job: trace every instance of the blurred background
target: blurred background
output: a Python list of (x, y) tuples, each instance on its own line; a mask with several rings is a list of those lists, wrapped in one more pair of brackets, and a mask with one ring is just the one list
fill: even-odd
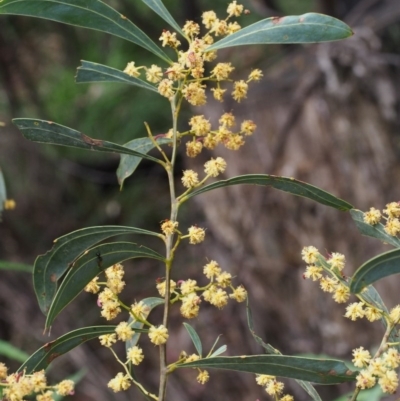
[[(12, 118), (27, 117), (51, 120), (86, 133), (90, 136), (122, 144), (134, 138), (146, 135), (142, 121), (147, 121), (155, 133), (165, 133), (170, 127), (169, 103), (155, 94), (129, 87), (107, 84), (75, 85), (74, 74), (82, 59), (124, 69), (129, 60), (145, 66), (156, 62), (152, 55), (127, 41), (98, 32), (26, 17), (2, 17), (0, 27), (0, 122), (0, 166), (5, 177), (9, 198), (16, 199), (17, 209), (5, 212), (0, 227), (0, 260), (33, 264), (36, 256), (50, 249), (55, 238), (81, 228), (95, 225), (118, 224), (159, 230), (159, 222), (169, 216), (169, 198), (164, 171), (145, 160), (120, 191), (115, 174), (119, 156), (36, 144), (26, 141), (10, 122)], [(400, 84), (400, 2), (384, 0), (242, 0), (252, 14), (238, 20), (243, 26), (265, 17), (318, 11), (340, 18), (354, 28), (355, 36), (345, 41), (307, 46), (282, 45), (245, 47), (222, 50), (218, 61), (229, 60), (236, 66), (235, 79), (243, 79), (253, 67), (262, 69), (265, 77), (240, 105), (228, 102), (222, 106), (211, 102), (202, 111), (215, 122), (224, 111), (231, 111), (240, 118), (253, 118), (259, 128), (238, 153), (219, 148), (191, 160), (180, 154), (176, 180), (180, 189), (180, 170), (190, 167), (201, 171), (203, 163), (212, 156), (222, 156), (229, 162), (225, 177), (249, 173), (263, 173), (292, 176), (326, 190), (364, 210), (372, 206), (382, 209), (388, 201), (399, 201), (400, 155)], [(359, 234), (349, 214), (263, 187), (246, 186), (229, 188), (201, 195), (181, 210), (182, 228), (194, 224), (207, 228), (206, 243), (196, 246), (183, 246), (173, 276), (175, 280), (200, 277), (206, 260), (215, 259), (248, 289), (256, 333), (284, 353), (325, 355), (350, 360), (353, 347), (377, 347), (383, 334), (379, 323), (353, 322), (343, 318), (345, 306), (336, 304), (315, 283), (303, 280), (304, 265), (299, 255), (303, 246), (315, 245), (323, 252), (340, 252), (346, 254), (348, 276), (369, 258), (391, 248)], [(82, 294), (56, 319), (50, 338), (42, 335), (45, 320), (37, 305), (29, 273), (0, 271), (0, 337), (30, 354), (47, 342), (71, 330), (88, 325), (103, 324), (93, 295)], [(50, 373), (55, 381), (86, 367), (86, 374), (75, 395), (75, 400), (142, 399), (136, 390), (114, 395), (105, 386), (119, 369), (109, 352), (93, 341), (56, 360)], [(210, 382), (204, 387), (195, 382), (196, 372), (189, 370), (175, 373), (168, 384), (170, 400), (268, 400), (265, 390), (255, 384), (254, 375), (211, 372)], [(231, 303), (221, 312), (203, 303), (199, 317), (189, 322), (198, 330), (207, 351), (221, 333), (220, 343), (228, 346), (227, 355), (262, 354), (247, 328), (245, 305)], [(127, 278), (131, 291), (122, 293), (127, 303), (154, 295), (155, 279), (163, 276), (162, 267), (153, 262), (137, 260), (126, 264)], [(106, 0), (156, 41), (166, 25), (139, 0)], [(166, 5), (181, 25), (188, 19), (200, 21), (201, 12), (212, 9), (224, 14), (228, 2), (217, 0), (164, 0)], [(150, 390), (156, 388), (158, 375), (157, 350), (143, 339), (146, 358), (137, 373)], [(190, 353), (194, 352), (177, 308), (171, 314), (174, 342)], [(398, 304), (398, 276), (377, 284), (388, 307)], [(349, 385), (317, 388), (324, 401), (334, 400), (352, 389)], [(301, 401), (309, 398), (293, 381), (287, 381), (288, 391)], [(176, 358), (182, 348), (171, 348), (169, 358)], [(156, 323), (162, 313), (156, 310), (150, 319)], [(185, 109), (182, 121), (186, 122), (191, 110)], [(20, 364), (0, 357), (15, 368)]]

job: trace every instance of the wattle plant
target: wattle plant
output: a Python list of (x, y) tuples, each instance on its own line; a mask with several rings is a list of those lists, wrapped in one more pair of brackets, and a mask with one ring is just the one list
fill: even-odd
[[(161, 224), (160, 232), (125, 226), (100, 226), (84, 228), (56, 239), (51, 250), (37, 258), (34, 265), (33, 282), (40, 308), (46, 316), (46, 329), (50, 328), (55, 318), (83, 289), (96, 294), (102, 315), (108, 322), (123, 314), (124, 320), (117, 325), (86, 327), (70, 332), (40, 348), (14, 374), (9, 374), (4, 364), (0, 365), (1, 390), (5, 400), (20, 401), (33, 392), (38, 401), (52, 400), (55, 391), (62, 395), (73, 392), (71, 381), (65, 381), (53, 387), (47, 385), (44, 371), (52, 360), (88, 340), (98, 339), (114, 356), (122, 368), (107, 384), (113, 392), (124, 391), (135, 385), (148, 398), (160, 401), (166, 400), (168, 377), (177, 369), (197, 369), (197, 381), (203, 385), (211, 378), (208, 369), (234, 370), (256, 374), (257, 383), (264, 387), (273, 400), (292, 401), (294, 397), (285, 393), (278, 377), (294, 378), (314, 401), (322, 401), (311, 383), (330, 384), (357, 381), (351, 400), (355, 400), (361, 390), (372, 387), (378, 381), (384, 391), (392, 393), (397, 386), (397, 374), (393, 373), (400, 360), (394, 331), (400, 315), (397, 310), (388, 312), (379, 296), (370, 284), (384, 276), (399, 272), (399, 250), (385, 253), (363, 265), (350, 280), (343, 275), (344, 257), (338, 253), (325, 258), (312, 246), (303, 251), (304, 260), (310, 264), (304, 276), (321, 281), (322, 290), (334, 293), (337, 302), (347, 302), (351, 292), (356, 293), (361, 303), (347, 308), (346, 316), (352, 319), (365, 316), (371, 320), (381, 319), (387, 330), (378, 352), (373, 358), (362, 349), (354, 350), (354, 367), (366, 368), (360, 372), (348, 368), (344, 362), (337, 360), (286, 356), (254, 334), (250, 310), (247, 306), (248, 323), (255, 340), (264, 348), (266, 354), (231, 357), (221, 356), (227, 349), (226, 345), (204, 351), (199, 336), (190, 324), (183, 322), (197, 352), (190, 355), (183, 349), (177, 361), (167, 358), (167, 345), (175, 340), (168, 330), (170, 308), (179, 308), (183, 320), (197, 317), (204, 301), (222, 310), (229, 301), (245, 302), (248, 291), (213, 259), (203, 266), (204, 280), (201, 284), (190, 278), (183, 280), (174, 263), (175, 255), (186, 244), (193, 245), (206, 241), (206, 231), (194, 223), (189, 227), (181, 227), (178, 216), (180, 207), (191, 198), (205, 192), (233, 185), (256, 185), (267, 186), (323, 204), (341, 211), (350, 211), (361, 232), (400, 248), (398, 221), (400, 211), (394, 207), (390, 208), (391, 231), (354, 208), (351, 204), (321, 189), (290, 177), (281, 177), (264, 174), (250, 174), (214, 181), (226, 168), (226, 161), (219, 156), (204, 163), (204, 172), (185, 170), (182, 176), (182, 187), (175, 188), (176, 160), (180, 145), (185, 147), (186, 156), (194, 158), (205, 149), (217, 149), (221, 146), (233, 151), (239, 150), (256, 130), (256, 124), (250, 120), (237, 121), (233, 113), (223, 113), (217, 122), (212, 122), (204, 115), (196, 112), (197, 106), (205, 105), (210, 97), (222, 103), (229, 95), (237, 102), (246, 101), (249, 86), (263, 79), (262, 70), (254, 69), (238, 80), (231, 78), (235, 67), (229, 62), (216, 62), (219, 49), (253, 44), (296, 43), (312, 43), (344, 39), (352, 35), (351, 29), (341, 21), (325, 15), (312, 13), (299, 16), (266, 19), (242, 28), (237, 19), (245, 23), (249, 11), (235, 1), (228, 4), (226, 14), (222, 17), (211, 11), (203, 12), (201, 24), (189, 20), (181, 28), (160, 0), (141, 0), (164, 20), (171, 30), (164, 29), (160, 36), (161, 48), (125, 16), (101, 1), (95, 0), (1, 0), (0, 13), (38, 17), (112, 34), (134, 43), (158, 57), (159, 63), (148, 66), (129, 61), (123, 70), (83, 60), (75, 78), (78, 83), (111, 82), (130, 85), (140, 91), (147, 90), (165, 98), (165, 106), (171, 108), (171, 121), (166, 124), (164, 134), (154, 136), (150, 125), (145, 123), (146, 136), (123, 144), (112, 143), (104, 139), (92, 138), (77, 130), (50, 121), (20, 118), (12, 120), (26, 138), (32, 141), (104, 152), (114, 152), (122, 155), (117, 175), (120, 186), (133, 173), (143, 158), (164, 167), (169, 185), (170, 213)], [(164, 267), (163, 280), (156, 283), (155, 296), (127, 304), (119, 297), (125, 286), (123, 262), (135, 258), (150, 258)], [(145, 356), (139, 344), (141, 335), (147, 335), (152, 343), (159, 348), (160, 370), (159, 389), (152, 389), (136, 380), (134, 372)], [(121, 235), (156, 236), (165, 246), (165, 253), (161, 254), (139, 243), (115, 241), (111, 238)], [(190, 104), (193, 115), (188, 121), (182, 121), (181, 110), (185, 103)], [(163, 308), (163, 319), (154, 323), (149, 316), (156, 307)], [(118, 340), (126, 343), (126, 353), (120, 356), (112, 348)], [(147, 155), (152, 148), (158, 150), (158, 157)], [(385, 358), (378, 369), (376, 362), (380, 357)]]

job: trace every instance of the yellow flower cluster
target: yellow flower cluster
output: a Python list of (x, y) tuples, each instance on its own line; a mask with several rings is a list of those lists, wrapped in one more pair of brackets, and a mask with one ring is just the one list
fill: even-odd
[(173, 235), (177, 229), (179, 223), (176, 221), (172, 221), (168, 219), (167, 219), (161, 223), (161, 229), (165, 236)]
[[(357, 381), (356, 385), (362, 390), (373, 387), (377, 382), (384, 393), (394, 393), (398, 386), (398, 377), (395, 370), (400, 364), (400, 355), (396, 348), (389, 348), (383, 353), (379, 350), (376, 356), (372, 358), (369, 352), (362, 347), (353, 350), (353, 362), (356, 367), (363, 368), (360, 372), (356, 379)], [(346, 302), (350, 296), (347, 282), (342, 275), (342, 271), (345, 265), (345, 256), (338, 253), (332, 253), (328, 259), (324, 258), (314, 246), (308, 246), (303, 249), (302, 253), (302, 257), (305, 262), (311, 264), (307, 267), (304, 277), (309, 278), (315, 281), (320, 280), (320, 284), (323, 291), (333, 293), (333, 297), (336, 302)], [(395, 306), (388, 313), (369, 304), (360, 297), (360, 301), (351, 303), (346, 308), (346, 312), (344, 316), (354, 321), (360, 318), (366, 318), (371, 322), (384, 318), (389, 327), (393, 327), (400, 323), (400, 305)], [(396, 214), (396, 204), (393, 203), (388, 205), (384, 213), (391, 218)], [(376, 221), (377, 211), (372, 208), (369, 213), (363, 220), (367, 222)], [(327, 276), (323, 276), (323, 272), (329, 273)]]
[(265, 387), (266, 392), (277, 401), (294, 401), (294, 397), (290, 395), (282, 395), (284, 387), (284, 383), (276, 380), (277, 377), (263, 374), (258, 374), (260, 375), (256, 375), (256, 381), (258, 385)]
[[(232, 277), (230, 273), (222, 271), (217, 262), (212, 260), (203, 267), (203, 274), (211, 281), (204, 287), (200, 287), (196, 280), (189, 279), (184, 281), (180, 281), (178, 286), (175, 281), (170, 280), (171, 303), (181, 302), (180, 312), (183, 317), (190, 319), (198, 316), (200, 305), (202, 301), (201, 297), (207, 302), (220, 309), (227, 305), (229, 298), (236, 300), (238, 302), (244, 302), (247, 298), (247, 292), (243, 286), (233, 287), (232, 282)], [(157, 288), (161, 296), (165, 296), (165, 281), (157, 284)], [(226, 290), (228, 287), (233, 291), (229, 295)]]
[[(118, 295), (122, 291), (125, 286), (125, 282), (122, 280), (124, 275), (123, 266), (118, 263), (104, 270), (106, 281), (101, 283), (99, 281), (100, 278), (96, 277), (86, 286), (84, 290), (95, 294), (99, 293), (98, 298), (98, 305), (102, 307), (101, 315), (108, 320), (112, 320), (121, 313), (120, 302), (119, 304)], [(99, 294), (102, 285), (105, 287)]]
[[(99, 336), (100, 343), (105, 347), (110, 348), (118, 341), (125, 342), (131, 340), (135, 333), (133, 326), (136, 322), (145, 323), (150, 309), (143, 302), (135, 303), (129, 307), (123, 304), (119, 299), (118, 294), (123, 290), (125, 283), (122, 279), (124, 275), (123, 265), (116, 264), (104, 270), (106, 282), (99, 282), (98, 276), (94, 279), (86, 286), (85, 290), (94, 293), (98, 293), (98, 304), (101, 308), (101, 315), (108, 320), (111, 320), (121, 313), (122, 308), (126, 309), (129, 313), (131, 317), (130, 321), (122, 321), (115, 327), (115, 332)], [(115, 392), (128, 389), (132, 383), (132, 378), (128, 375), (120, 372), (114, 378), (109, 381), (108, 386)], [(129, 364), (138, 365), (143, 361), (144, 357), (142, 349), (138, 345), (133, 345), (127, 348), (126, 355), (125, 365)], [(150, 326), (149, 333), (149, 338), (154, 343), (161, 343), (157, 336), (157, 331), (161, 330)], [(102, 285), (105, 288), (99, 293)]]
[(118, 295), (116, 294), (107, 287), (103, 291), (99, 293), (98, 298), (98, 303), (101, 307), (101, 315), (107, 320), (112, 320), (118, 316), (121, 312), (121, 309), (118, 297)]
[(109, 381), (108, 386), (110, 388), (115, 392), (126, 390), (131, 386), (131, 379), (128, 375), (124, 375), (124, 373), (119, 372), (114, 378)]
[(168, 329), (163, 325), (161, 325), (157, 327), (155, 326), (151, 326), (149, 331), (149, 335), (150, 341), (156, 345), (161, 345), (166, 343), (169, 336), (168, 331)]
[(379, 223), (383, 217), (386, 221), (384, 228), (386, 233), (392, 236), (396, 236), (400, 234), (400, 202), (392, 202), (387, 204), (385, 209), (381, 211), (372, 207), (371, 207), (369, 211), (364, 213), (363, 220), (364, 218), (364, 222), (370, 225), (375, 225)]
[(253, 134), (256, 129), (256, 124), (250, 120), (244, 120), (241, 124), (239, 129), (233, 130), (236, 124), (236, 119), (232, 113), (225, 113), (220, 117), (218, 129), (213, 130), (210, 121), (203, 115), (194, 115), (189, 121), (190, 130), (184, 135), (190, 135), (193, 137), (191, 141), (187, 142), (186, 147), (186, 154), (190, 157), (196, 157), (202, 151), (203, 147), (209, 149), (213, 149), (219, 144), (223, 144), (228, 150), (238, 150), (245, 143), (244, 136), (249, 136)]
[[(201, 359), (199, 355), (195, 354), (192, 354), (188, 356), (186, 352), (182, 351), (180, 354), (179, 358), (179, 362), (182, 363), (187, 363), (196, 361)], [(208, 371), (199, 369), (200, 368), (192, 368), (197, 370), (198, 372), (197, 381), (198, 383), (203, 385), (209, 381), (209, 376), (210, 378)]]
[(37, 401), (54, 401), (53, 395), (65, 396), (74, 394), (74, 382), (71, 380), (64, 380), (56, 385), (52, 386), (47, 385), (47, 380), (44, 369), (29, 375), (22, 372), (8, 375), (7, 374), (8, 369), (4, 363), (0, 363), (0, 378), (2, 385), (4, 399), (15, 401), (23, 401), (25, 397), (30, 395), (35, 394)]
[[(231, 95), (235, 101), (240, 102), (247, 97), (250, 82), (262, 80), (263, 74), (258, 68), (251, 71), (246, 80), (232, 81), (231, 76), (234, 69), (230, 62), (219, 62), (211, 69), (208, 76), (205, 72), (205, 63), (211, 62), (217, 58), (217, 51), (208, 51), (209, 46), (213, 44), (215, 37), (226, 36), (234, 33), (241, 29), (240, 25), (235, 21), (231, 23), (230, 19), (241, 16), (245, 11), (243, 6), (234, 1), (228, 5), (226, 19), (219, 19), (214, 11), (203, 12), (202, 23), (206, 32), (201, 36), (201, 26), (193, 21), (187, 21), (182, 30), (188, 43), (186, 51), (180, 49), (181, 43), (175, 32), (164, 30), (159, 39), (164, 47), (170, 47), (175, 51), (177, 59), (169, 65), (166, 69), (154, 64), (150, 67), (142, 66), (136, 66), (134, 62), (129, 62), (124, 71), (128, 75), (138, 79), (144, 71), (144, 78), (149, 82), (156, 85), (159, 94), (169, 99), (175, 97), (179, 101), (184, 99), (193, 106), (201, 106), (207, 103), (207, 89), (209, 89), (217, 101), (223, 102), (227, 88), (223, 86), (223, 82), (233, 82)], [(250, 120), (243, 121), (239, 129), (233, 132), (231, 128), (236, 125), (234, 117), (231, 113), (225, 113), (219, 120), (220, 124), (218, 130), (211, 130), (211, 123), (201, 115), (193, 117), (189, 123), (191, 129), (186, 133), (180, 134), (179, 136), (188, 135), (193, 136), (193, 140), (187, 143), (187, 153), (190, 157), (194, 157), (200, 153), (203, 147), (213, 149), (220, 143), (230, 150), (238, 150), (244, 143), (244, 136), (253, 134), (257, 126)], [(209, 83), (213, 86), (208, 88)]]
[(205, 237), (205, 230), (202, 228), (195, 226), (190, 226), (188, 230), (189, 243), (192, 244), (198, 244), (204, 241)]
[(16, 204), (15, 200), (11, 199), (7, 199), (3, 201), (3, 206), (5, 210), (14, 210), (16, 208)]
[(372, 358), (369, 352), (362, 347), (353, 350), (353, 362), (356, 367), (364, 368), (360, 372), (356, 378), (356, 386), (363, 390), (374, 386), (378, 382), (383, 392), (386, 393), (393, 394), (397, 389), (399, 382), (396, 370), (400, 364), (400, 355), (396, 348), (390, 348), (379, 357)]
[(226, 170), (227, 164), (225, 160), (220, 157), (215, 158), (217, 159), (211, 159), (204, 164), (204, 171), (206, 175), (200, 183), (198, 177), (198, 173), (192, 170), (187, 170), (183, 171), (183, 175), (181, 180), (184, 187), (189, 189), (193, 189), (204, 184), (205, 181), (212, 177), (217, 177)]
[[(333, 294), (333, 298), (336, 302), (341, 303), (347, 302), (350, 296), (350, 294), (347, 283), (343, 278), (341, 273), (345, 266), (345, 256), (339, 253), (332, 253), (329, 259), (325, 259), (321, 254), (320, 256), (318, 249), (312, 246), (302, 248), (302, 258), (308, 265), (304, 274), (303, 277), (317, 281), (319, 280), (321, 288), (324, 292), (328, 292)], [(325, 271), (329, 275), (322, 275)]]
[(209, 380), (209, 375), (208, 371), (199, 369), (199, 373), (197, 377), (198, 384), (199, 383), (203, 385)]
[[(106, 283), (102, 284), (110, 289), (109, 290), (115, 294), (119, 294), (123, 289), (125, 287), (125, 283), (122, 279), (124, 275), (123, 266), (118, 263), (108, 268), (104, 271), (106, 279)], [(100, 286), (98, 282), (98, 277), (96, 277), (86, 286), (84, 290), (95, 294), (100, 291)]]

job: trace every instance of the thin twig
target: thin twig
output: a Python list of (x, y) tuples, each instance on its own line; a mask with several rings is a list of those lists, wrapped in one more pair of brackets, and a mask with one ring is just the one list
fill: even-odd
[[(176, 104), (177, 94), (171, 101), (171, 107), (173, 123), (173, 150), (171, 160), (165, 167), (167, 172), (170, 190), (171, 208), (170, 221), (175, 222), (176, 221), (178, 212), (178, 203), (176, 199), (174, 176), (174, 170), (177, 152), (177, 122), (179, 111)], [(173, 256), (173, 247), (174, 235), (173, 234), (166, 236), (166, 257), (165, 286), (163, 325), (168, 328), (168, 321), (170, 298), (170, 271), (172, 266)], [(165, 401), (167, 378), (168, 374), (166, 357), (167, 349), (167, 343), (160, 345), (160, 377), (158, 401)]]

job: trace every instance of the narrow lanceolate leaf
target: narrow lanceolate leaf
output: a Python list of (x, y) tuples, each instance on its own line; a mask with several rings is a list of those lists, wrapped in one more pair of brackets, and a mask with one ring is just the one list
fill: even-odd
[(117, 242), (98, 245), (87, 251), (73, 263), (58, 289), (48, 312), (45, 325), (46, 329), (50, 327), (57, 316), (72, 300), (82, 292), (86, 285), (100, 273), (111, 266), (129, 259), (140, 258), (150, 258), (165, 262), (164, 258), (156, 252), (146, 247), (129, 242)]
[[(121, 155), (120, 163), (117, 170), (117, 178), (121, 188), (122, 189), (125, 179), (132, 175), (143, 158), (129, 155)], [(152, 141), (149, 138), (145, 137), (143, 138), (139, 138), (128, 142), (123, 146), (130, 149), (141, 153), (146, 154), (155, 147)], [(171, 139), (165, 138), (158, 138), (156, 142), (160, 145), (171, 143)]]
[(6, 341), (0, 340), (0, 356), (8, 358), (22, 363), (26, 361), (29, 357), (29, 355), (23, 351)]
[(129, 149), (114, 143), (102, 140), (92, 138), (80, 132), (53, 122), (35, 119), (18, 118), (13, 120), (13, 123), (19, 128), (26, 139), (36, 142), (43, 143), (47, 143), (55, 145), (73, 147), (99, 151), (126, 154), (141, 157), (159, 163), (159, 160), (150, 156)]
[(53, 360), (66, 353), (89, 340), (96, 339), (101, 335), (115, 333), (115, 326), (94, 326), (92, 327), (87, 327), (72, 331), (62, 336), (57, 339), (46, 344), (40, 348), (33, 354), (30, 357), (18, 370), (20, 372), (26, 370), (26, 374), (30, 374), (37, 371), (47, 368)]
[(215, 357), (222, 354), (222, 353), (226, 352), (227, 348), (227, 346), (225, 345), (223, 345), (221, 346), (210, 355), (210, 357)]
[(131, 76), (120, 70), (104, 65), (82, 60), (82, 66), (78, 67), (77, 72), (75, 79), (77, 83), (89, 83), (96, 82), (107, 83), (111, 82), (116, 83), (122, 83), (131, 85), (156, 92), (157, 92), (157, 88), (140, 79)]
[(325, 360), (309, 358), (278, 355), (256, 355), (254, 356), (224, 357), (207, 358), (184, 364), (177, 365), (178, 368), (187, 367), (210, 368), (239, 371), (260, 374), (264, 374), (301, 380), (323, 384), (336, 384), (350, 381), (354, 381), (358, 372), (349, 370), (343, 362), (338, 360)]
[(208, 51), (231, 47), (245, 45), (266, 44), (313, 43), (339, 40), (347, 38), (353, 35), (351, 28), (340, 20), (326, 15), (315, 13), (309, 13), (297, 16), (273, 17), (262, 20), (244, 28), (216, 42), (206, 49)]
[[(389, 313), (387, 308), (376, 289), (371, 285), (364, 289), (361, 295), (362, 299), (366, 301), (369, 304), (384, 312)], [(398, 335), (396, 330), (392, 330), (389, 336), (389, 342), (396, 343), (398, 344)], [(380, 320), (382, 324), (386, 329), (387, 323), (386, 319), (382, 317)], [(400, 350), (400, 345), (395, 346), (399, 352)]]
[(183, 323), (184, 326), (188, 332), (189, 335), (196, 349), (199, 356), (202, 357), (202, 344), (200, 338), (194, 328), (190, 325), (186, 323)]
[(252, 314), (249, 304), (249, 302), (247, 299), (247, 306), (246, 304), (247, 314), (247, 320), (249, 329), (253, 337), (257, 343), (263, 347), (266, 353), (269, 354), (281, 355), (281, 353), (271, 345), (266, 343), (258, 336), (255, 333), (253, 321)]
[(12, 262), (2, 261), (0, 261), (0, 270), (20, 271), (21, 272), (32, 273), (33, 271), (33, 266), (25, 264)]
[(171, 26), (174, 30), (178, 32), (182, 35), (185, 36), (177, 22), (174, 19), (162, 2), (161, 0), (142, 0), (145, 4), (155, 12)]
[(336, 197), (329, 193), (314, 186), (293, 178), (259, 174), (251, 174), (247, 175), (239, 176), (229, 179), (215, 182), (195, 190), (181, 199), (184, 201), (192, 197), (215, 189), (234, 185), (249, 184), (265, 186), (269, 186), (291, 194), (307, 198), (342, 211), (347, 211), (353, 208), (353, 206), (347, 202), (341, 199)]
[(376, 257), (371, 259), (362, 265), (355, 273), (351, 279), (350, 284), (350, 289), (351, 293), (359, 293), (367, 286), (385, 277), (400, 273), (400, 248), (380, 254)]
[(160, 237), (160, 234), (153, 232), (132, 227), (116, 226), (100, 226), (81, 229), (65, 235), (55, 240), (53, 248), (45, 254), (38, 257), (35, 262), (33, 275), (34, 287), (40, 308), (46, 315), (57, 290), (57, 282), (73, 264), (76, 259), (86, 250), (90, 248), (94, 245), (108, 238), (119, 235), (134, 234), (138, 234), (156, 236)]
[(0, 14), (6, 14), (28, 16), (36, 17), (55, 21), (67, 24), (102, 31), (117, 36), (132, 42), (142, 47), (168, 62), (169, 58), (147, 35), (123, 15), (111, 7), (99, 0), (2, 0), (0, 3)]
[[(248, 326), (251, 333), (256, 342), (260, 344), (265, 350), (267, 354), (281, 355), (281, 353), (271, 345), (264, 342), (260, 337), (256, 335), (253, 322), (252, 313), (249, 305), (249, 301), (247, 299), (247, 316)], [(309, 395), (313, 401), (322, 401), (318, 393), (314, 387), (308, 382), (301, 380), (296, 379), (296, 381)]]
[[(388, 314), (388, 310), (376, 289), (372, 286), (368, 286), (362, 293), (362, 298), (370, 304), (381, 310), (382, 310)], [(386, 323), (386, 319), (382, 319), (384, 323)]]
[[(143, 299), (139, 302), (146, 306), (146, 310), (141, 317), (147, 320), (148, 317), (152, 310), (157, 306), (164, 304), (164, 299), (156, 297), (151, 297)], [(126, 350), (135, 346), (136, 346), (140, 338), (141, 332), (136, 329), (143, 329), (144, 324), (136, 320), (131, 326), (135, 333), (132, 338), (126, 341), (125, 346)], [(133, 319), (131, 316), (128, 321), (130, 325)]]
[(391, 245), (397, 248), (400, 248), (400, 239), (396, 237), (390, 235), (386, 233), (384, 229), (384, 225), (380, 223), (372, 226), (364, 222), (364, 214), (361, 210), (353, 209), (350, 213), (358, 229), (363, 235), (379, 239), (383, 242)]

